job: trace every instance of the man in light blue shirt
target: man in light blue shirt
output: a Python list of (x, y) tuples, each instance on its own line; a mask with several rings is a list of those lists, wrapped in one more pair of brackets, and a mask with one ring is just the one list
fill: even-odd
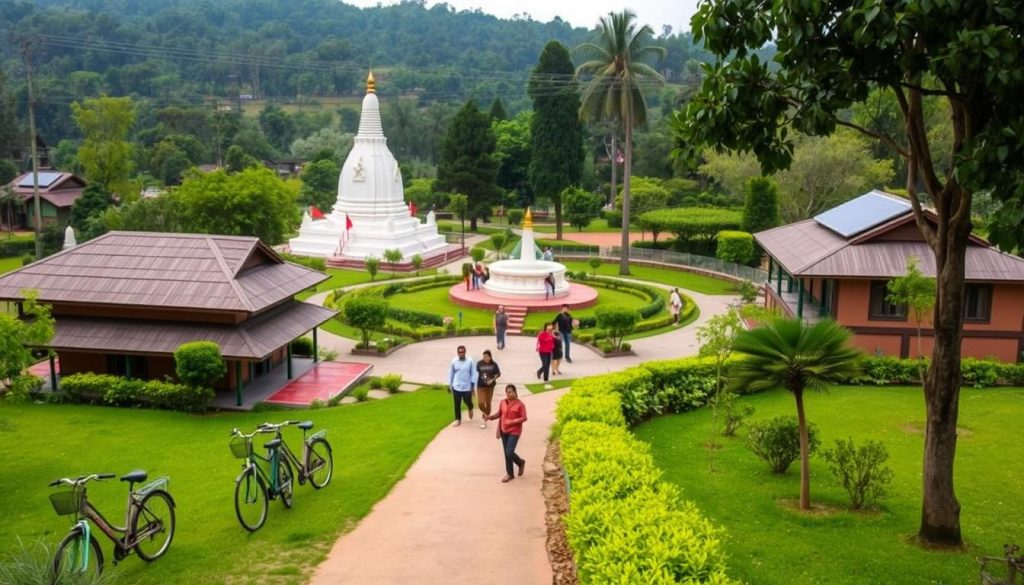
[(474, 360), (466, 355), (466, 347), (461, 345), (457, 349), (457, 357), (452, 359), (449, 369), (449, 390), (453, 396), (455, 421), (451, 426), (461, 426), (461, 403), (465, 402), (468, 408), (468, 416), (472, 420), (474, 415), (472, 397), (477, 377), (476, 365)]

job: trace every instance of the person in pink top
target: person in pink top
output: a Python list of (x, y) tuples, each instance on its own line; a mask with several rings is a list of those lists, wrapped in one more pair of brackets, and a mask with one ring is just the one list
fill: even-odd
[(506, 471), (506, 475), (501, 481), (506, 483), (514, 479), (513, 470), (513, 463), (518, 467), (518, 476), (523, 476), (525, 465), (525, 460), (517, 455), (515, 451), (522, 432), (522, 424), (528, 420), (524, 403), (518, 399), (516, 387), (512, 383), (505, 386), (506, 398), (501, 402), (497, 413), (486, 417), (487, 420), (500, 419), (496, 433), (497, 438), (501, 440), (503, 449)]
[(553, 350), (554, 351), (555, 339), (552, 333), (552, 324), (545, 324), (544, 329), (537, 335), (536, 350), (540, 356), (541, 366), (536, 372), (538, 379), (543, 378), (544, 382), (548, 382)]

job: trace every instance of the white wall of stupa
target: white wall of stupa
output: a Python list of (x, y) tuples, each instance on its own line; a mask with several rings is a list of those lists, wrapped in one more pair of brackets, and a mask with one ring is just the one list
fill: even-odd
[(381, 122), (379, 103), (375, 90), (375, 82), (371, 71), (367, 83), (367, 92), (362, 102), (360, 123), (353, 147), (341, 169), (338, 184), (338, 195), (329, 215), (316, 221), (305, 216), (298, 236), (289, 241), (290, 251), (296, 255), (361, 259), (371, 256), (383, 259), (384, 250), (399, 249), (405, 262), (418, 253), (425, 259), (444, 250), (448, 246), (432, 221), (425, 223), (412, 216), (404, 196), (404, 187), (398, 163), (388, 148)]

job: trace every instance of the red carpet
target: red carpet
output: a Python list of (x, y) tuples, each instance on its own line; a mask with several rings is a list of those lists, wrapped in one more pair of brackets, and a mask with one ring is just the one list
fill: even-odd
[(320, 362), (312, 370), (292, 381), (283, 388), (269, 397), (265, 402), (277, 404), (299, 406), (308, 406), (315, 399), (326, 401), (335, 395), (345, 390), (363, 376), (372, 368), (371, 364), (347, 362)]

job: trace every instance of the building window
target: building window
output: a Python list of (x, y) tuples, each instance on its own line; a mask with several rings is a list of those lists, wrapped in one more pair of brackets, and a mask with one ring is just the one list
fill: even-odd
[(991, 317), (992, 286), (987, 284), (965, 284), (964, 315), (965, 321), (974, 322), (989, 322)]
[(887, 286), (887, 281), (872, 281), (870, 291), (869, 319), (874, 320), (906, 320), (907, 311), (905, 304), (896, 304), (889, 301), (888, 296), (889, 292)]

